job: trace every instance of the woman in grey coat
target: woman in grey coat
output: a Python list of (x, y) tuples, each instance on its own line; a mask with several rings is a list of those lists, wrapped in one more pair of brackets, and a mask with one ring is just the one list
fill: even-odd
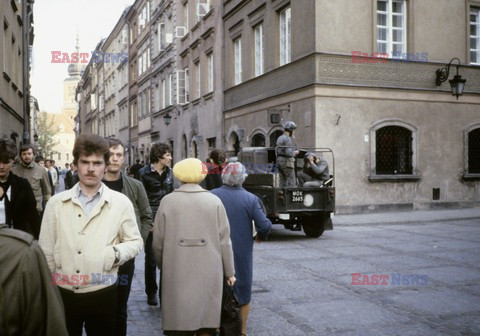
[(207, 170), (200, 160), (190, 158), (178, 162), (173, 169), (174, 176), (182, 182), (182, 186), (163, 198), (155, 218), (152, 247), (158, 265), (162, 270), (162, 316), (164, 335), (213, 335), (220, 324), (221, 304), (224, 276), (231, 287), (235, 282), (233, 256), (228, 219), (222, 201), (198, 185), (204, 178)]
[(246, 335), (246, 328), (250, 307), (252, 285), (253, 269), (253, 232), (252, 221), (254, 222), (257, 233), (257, 240), (266, 240), (271, 228), (271, 222), (266, 216), (261, 207), (257, 196), (245, 190), (242, 185), (247, 175), (245, 173), (245, 168), (240, 162), (235, 162), (227, 165), (222, 172), (222, 176), (223, 186), (213, 190), (211, 192), (220, 198), (226, 209), (230, 225), (231, 238), (233, 247), (236, 276), (238, 280), (234, 287), (235, 294), (240, 306), (240, 311), (242, 319), (242, 335)]

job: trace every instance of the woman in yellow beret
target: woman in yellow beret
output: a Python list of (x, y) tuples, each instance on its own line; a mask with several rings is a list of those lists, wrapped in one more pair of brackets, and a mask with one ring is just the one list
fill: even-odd
[(207, 167), (198, 159), (188, 158), (177, 163), (173, 168), (173, 175), (182, 182), (182, 186), (162, 199), (155, 220), (153, 232), (153, 249), (158, 266), (162, 269), (162, 318), (164, 335), (173, 335), (180, 332), (184, 335), (195, 335), (199, 336), (214, 335), (216, 329), (220, 326), (221, 302), (224, 276), (231, 287), (235, 283), (233, 255), (228, 220), (225, 209), (220, 199), (198, 185), (204, 179), (208, 171)]

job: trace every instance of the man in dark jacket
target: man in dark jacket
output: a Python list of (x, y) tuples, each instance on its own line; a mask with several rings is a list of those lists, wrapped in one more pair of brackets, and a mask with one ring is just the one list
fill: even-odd
[(135, 164), (131, 166), (129, 170), (129, 174), (133, 177), (137, 176), (138, 172), (143, 166), (140, 162), (140, 161), (141, 160), (137, 159)]
[(40, 247), (32, 236), (22, 231), (8, 228), (4, 225), (0, 225), (0, 335), (20, 335), (61, 336), (67, 335), (65, 321), (64, 310), (60, 295), (56, 287), (52, 285), (52, 278), (45, 258)]
[[(142, 183), (131, 177), (126, 176), (122, 171), (125, 159), (124, 152), (124, 147), (121, 141), (117, 139), (108, 139), (110, 148), (110, 154), (109, 163), (102, 182), (109, 188), (122, 193), (128, 197), (133, 205), (136, 216), (137, 224), (141, 233), (144, 245), (152, 228), (152, 214), (146, 192)], [(128, 283), (119, 285), (117, 291), (117, 305), (116, 328), (115, 336), (125, 336), (127, 333), (127, 305), (135, 268), (135, 258), (132, 258), (119, 267), (118, 276), (121, 280), (126, 277)]]
[(65, 184), (65, 190), (71, 189), (76, 183), (74, 177), (75, 171), (75, 167), (73, 163), (70, 163), (69, 168), (66, 173), (64, 182)]
[[(171, 147), (167, 144), (161, 143), (157, 143), (152, 146), (150, 153), (150, 160), (151, 164), (148, 164), (139, 170), (137, 177), (143, 184), (146, 190), (152, 212), (153, 218), (155, 218), (161, 199), (166, 195), (173, 191), (174, 187), (174, 181), (171, 168), (169, 167), (172, 160), (171, 153)], [(161, 276), (157, 287), (156, 272), (157, 267), (152, 248), (152, 233), (150, 232), (146, 241), (145, 250), (145, 291), (147, 295), (149, 305), (158, 305), (156, 294), (161, 295)]]
[(40, 219), (36, 207), (36, 200), (31, 186), (27, 179), (22, 178), (12, 173), (11, 170), (17, 151), (15, 143), (11, 140), (0, 139), (0, 224), (30, 233), (38, 240), (40, 229)]

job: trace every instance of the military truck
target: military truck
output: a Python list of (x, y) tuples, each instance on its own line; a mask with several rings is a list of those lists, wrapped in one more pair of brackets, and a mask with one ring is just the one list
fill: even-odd
[(333, 230), (331, 215), (335, 210), (335, 190), (334, 167), (334, 158), (332, 150), (327, 148), (300, 149), (296, 159), (296, 165), (295, 169), (297, 173), (303, 169), (304, 155), (308, 152), (312, 152), (326, 160), (329, 165), (330, 178), (320, 186), (308, 187), (301, 186), (280, 188), (279, 183), (279, 178), (276, 160), (275, 148), (265, 147), (247, 147), (241, 149), (237, 155), (240, 162), (245, 165), (249, 175), (243, 184), (244, 188), (257, 196), (268, 218), (275, 224), (281, 224), (288, 230), (300, 225), (307, 237), (319, 238), (325, 230)]

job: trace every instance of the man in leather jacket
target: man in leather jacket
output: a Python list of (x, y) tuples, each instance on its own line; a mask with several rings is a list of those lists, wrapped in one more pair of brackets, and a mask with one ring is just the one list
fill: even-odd
[[(141, 181), (145, 188), (152, 212), (152, 217), (155, 218), (161, 199), (174, 190), (174, 180), (170, 164), (172, 160), (170, 145), (163, 143), (157, 143), (152, 146), (150, 153), (150, 164), (146, 165), (138, 171), (137, 179)], [(150, 232), (146, 241), (145, 250), (145, 290), (148, 300), (148, 304), (156, 306), (158, 304), (157, 297), (157, 291), (160, 298), (161, 293), (161, 273), (158, 286), (157, 287), (156, 273), (157, 265), (153, 254), (152, 243), (152, 232)]]

